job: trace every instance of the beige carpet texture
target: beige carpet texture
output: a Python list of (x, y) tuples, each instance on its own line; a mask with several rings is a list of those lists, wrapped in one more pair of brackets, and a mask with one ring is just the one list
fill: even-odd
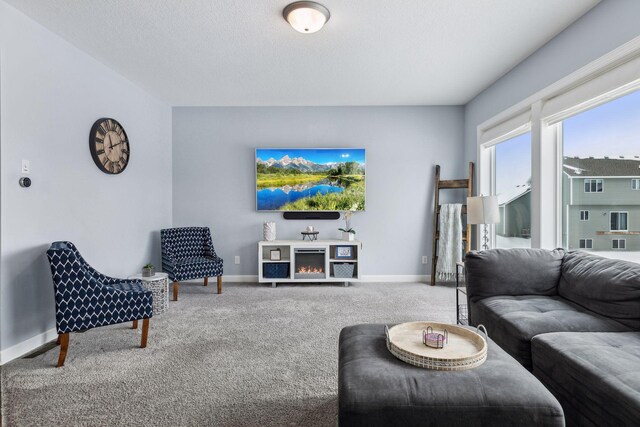
[(130, 329), (131, 323), (94, 329), (81, 333), (71, 334), (69, 351), (64, 368), (55, 368), (59, 346), (33, 358), (15, 360), (2, 367), (2, 426), (133, 426), (336, 426), (337, 422), (338, 337), (342, 327), (362, 323), (396, 323), (421, 320), (455, 323), (455, 289), (452, 285), (432, 287), (421, 283), (357, 283), (347, 287), (336, 285), (281, 285), (274, 289), (270, 285), (248, 284), (225, 284), (222, 295), (215, 294), (215, 287), (194, 283), (181, 285), (179, 302), (171, 302), (168, 311), (151, 319), (148, 347), (139, 349), (140, 332)]

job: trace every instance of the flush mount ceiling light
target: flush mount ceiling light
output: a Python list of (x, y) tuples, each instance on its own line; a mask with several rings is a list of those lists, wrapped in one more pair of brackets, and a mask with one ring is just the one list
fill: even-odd
[(330, 13), (328, 9), (322, 5), (311, 1), (298, 1), (290, 4), (283, 9), (283, 18), (297, 31), (301, 33), (314, 33), (321, 29), (330, 17)]

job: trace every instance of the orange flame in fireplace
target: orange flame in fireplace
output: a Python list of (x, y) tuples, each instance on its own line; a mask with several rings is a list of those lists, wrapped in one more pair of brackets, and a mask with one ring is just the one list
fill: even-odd
[(308, 274), (315, 274), (324, 273), (324, 271), (322, 267), (301, 266), (297, 269), (297, 273)]

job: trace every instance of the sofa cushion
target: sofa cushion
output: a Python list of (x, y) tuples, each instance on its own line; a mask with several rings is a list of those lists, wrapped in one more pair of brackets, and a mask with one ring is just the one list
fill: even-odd
[(639, 425), (640, 419), (640, 332), (627, 332), (623, 333), (555, 333), (540, 335), (532, 339), (533, 372), (550, 389), (563, 405), (568, 425), (623, 426)]
[(474, 302), (488, 297), (500, 295), (556, 295), (564, 253), (562, 249), (551, 250), (537, 249), (494, 249), (479, 252), (473, 251), (466, 255), (465, 264), (467, 279), (467, 289), (469, 299)]
[(419, 368), (400, 361), (387, 350), (385, 338), (385, 326), (381, 324), (368, 324), (345, 327), (340, 333), (339, 344), (338, 398), (339, 426), (463, 426), (467, 427), (494, 426), (565, 426), (562, 408), (554, 397), (541, 383), (494, 343), (489, 340), (487, 360), (479, 367), (462, 371), (438, 371)]
[(486, 327), (490, 337), (528, 369), (532, 369), (531, 358), (531, 347), (530, 342), (533, 337), (539, 334), (551, 332), (572, 332), (630, 331), (628, 327), (605, 317), (590, 312), (558, 296), (501, 296), (486, 298), (470, 306), (471, 323), (475, 325), (482, 324)]
[(605, 258), (584, 252), (577, 251), (566, 254), (562, 267), (562, 272), (558, 289), (559, 295), (579, 305), (599, 314), (616, 320), (636, 330), (640, 330), (640, 264), (624, 261)]

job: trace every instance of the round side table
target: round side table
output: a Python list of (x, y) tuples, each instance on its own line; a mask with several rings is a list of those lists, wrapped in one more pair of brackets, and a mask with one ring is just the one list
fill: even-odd
[(155, 273), (155, 275), (150, 277), (143, 277), (142, 274), (137, 274), (129, 277), (129, 279), (135, 279), (143, 281), (143, 286), (152, 292), (153, 296), (153, 312), (154, 316), (163, 313), (168, 309), (169, 301), (169, 285), (168, 274), (164, 273)]

